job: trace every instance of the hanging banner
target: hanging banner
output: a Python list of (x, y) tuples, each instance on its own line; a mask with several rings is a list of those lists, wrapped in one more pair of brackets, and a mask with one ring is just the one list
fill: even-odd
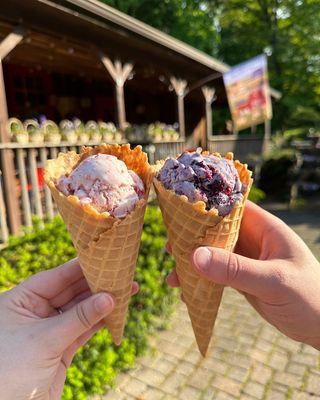
[(235, 66), (223, 75), (223, 77), (231, 113), (235, 129), (240, 130), (262, 123), (267, 120), (272, 118), (272, 109), (267, 67), (267, 59), (265, 55), (261, 55), (239, 64)]

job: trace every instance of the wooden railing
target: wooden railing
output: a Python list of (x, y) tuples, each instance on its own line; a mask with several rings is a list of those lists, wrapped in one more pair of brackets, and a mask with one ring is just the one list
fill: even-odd
[[(79, 152), (84, 143), (71, 144), (67, 142), (62, 142), (58, 145), (48, 143), (38, 144), (29, 144), (23, 145), (16, 143), (5, 143), (0, 144), (0, 156), (5, 151), (11, 150), (13, 153), (15, 169), (15, 181), (11, 185), (16, 185), (19, 199), (19, 210), (22, 224), (28, 227), (32, 227), (32, 216), (36, 216), (43, 220), (50, 220), (58, 212), (52, 200), (50, 191), (46, 186), (43, 180), (42, 171), (48, 159), (56, 158), (59, 152), (65, 152), (71, 150)], [(235, 156), (240, 159), (246, 161), (249, 154), (260, 154), (263, 142), (262, 138), (252, 136), (246, 137), (239, 137), (232, 135), (224, 136), (213, 136), (208, 142), (208, 149), (212, 152), (217, 151), (224, 154), (230, 151), (234, 152)], [(164, 159), (169, 156), (175, 156), (183, 151), (185, 147), (185, 143), (182, 139), (174, 142), (164, 142), (142, 143), (142, 147), (148, 154), (150, 163), (154, 164), (157, 160)], [(7, 222), (7, 211), (11, 204), (6, 204), (4, 194), (3, 179), (0, 179), (0, 243), (6, 243), (10, 232), (10, 228)], [(85, 145), (95, 145), (98, 143), (90, 142)]]
[(236, 158), (242, 161), (248, 161), (248, 155), (258, 155), (262, 153), (264, 140), (262, 136), (249, 135), (243, 136), (239, 135), (213, 135), (208, 141), (208, 150), (212, 152), (218, 152), (224, 155), (228, 152), (233, 152)]
[[(22, 145), (17, 143), (4, 143), (0, 144), (0, 156), (5, 151), (11, 150), (13, 154), (15, 170), (15, 181), (11, 184), (16, 186), (19, 200), (19, 210), (22, 224), (27, 227), (32, 227), (32, 216), (36, 216), (42, 220), (50, 220), (57, 212), (55, 205), (52, 200), (51, 194), (44, 182), (42, 172), (45, 165), (48, 159), (56, 158), (59, 152), (74, 151), (79, 152), (84, 143), (71, 144), (67, 142), (61, 142), (59, 145), (47, 143), (37, 144), (31, 143)], [(142, 147), (148, 154), (150, 163), (154, 163), (158, 160), (166, 157), (170, 155), (175, 155), (182, 152), (184, 147), (184, 141), (154, 143), (142, 143)], [(0, 181), (0, 243), (6, 243), (10, 232), (10, 228), (7, 222), (7, 211), (11, 204), (6, 204), (4, 192), (3, 178)], [(96, 142), (90, 142), (85, 145), (96, 145)], [(133, 147), (138, 144), (132, 144)]]

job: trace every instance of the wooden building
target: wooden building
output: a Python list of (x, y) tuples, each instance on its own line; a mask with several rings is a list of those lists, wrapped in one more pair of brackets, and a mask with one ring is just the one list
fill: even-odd
[[(2, 43), (0, 56), (2, 61), (6, 88), (9, 115), (24, 118), (44, 114), (50, 118), (56, 120), (75, 115), (83, 119), (99, 119), (119, 121), (119, 107), (121, 115), (121, 99), (114, 101), (115, 91), (121, 98), (123, 85), (125, 85), (125, 105), (126, 119), (133, 123), (146, 123), (158, 120), (169, 123), (177, 120), (176, 98), (184, 98), (186, 127), (187, 133), (191, 133), (204, 113), (204, 99), (201, 86), (214, 84), (216, 100), (216, 107), (226, 106), (226, 100), (221, 74), (229, 69), (229, 66), (176, 39), (95, 0), (62, 0), (56, 1), (30, 0), (22, 2), (18, 0), (10, 0), (0, 11), (0, 40), (11, 38), (5, 47)], [(208, 101), (212, 98), (207, 94)], [(120, 63), (115, 65), (117, 59)]]
[[(168, 35), (95, 0), (9, 0), (0, 10), (0, 119), (1, 165), (8, 219), (11, 232), (17, 233), (20, 223), (16, 188), (12, 184), (17, 174), (17, 154), (12, 155), (12, 146), (6, 146), (9, 140), (6, 124), (8, 117), (31, 118), (44, 114), (48, 118), (57, 121), (75, 116), (83, 120), (98, 119), (116, 122), (122, 129), (126, 121), (139, 124), (159, 121), (171, 124), (178, 120), (181, 140), (196, 131), (199, 139), (205, 144), (206, 138), (212, 135), (211, 102), (215, 100), (214, 107), (227, 107), (226, 95), (222, 81), (222, 73), (228, 70), (229, 66)], [(220, 137), (219, 145), (228, 144), (222, 151), (229, 150), (229, 143)], [(237, 137), (229, 137), (233, 144), (237, 142)], [(213, 143), (213, 149), (221, 149)]]

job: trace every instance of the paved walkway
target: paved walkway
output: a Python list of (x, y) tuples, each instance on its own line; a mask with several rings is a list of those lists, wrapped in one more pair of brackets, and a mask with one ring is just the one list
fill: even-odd
[[(243, 297), (233, 290), (226, 288), (215, 329), (215, 335), (209, 355), (206, 359), (202, 359), (197, 350), (188, 316), (184, 305), (180, 303), (172, 320), (171, 330), (161, 332), (153, 340), (153, 348), (150, 355), (139, 359), (135, 369), (119, 376), (116, 389), (102, 398), (109, 400), (225, 400), (233, 399), (250, 400), (258, 399), (265, 400), (311, 400), (320, 399), (320, 353), (312, 348), (292, 341), (264, 322), (248, 304)], [(273, 209), (273, 211), (289, 224), (307, 243), (320, 260), (320, 212), (291, 212)]]

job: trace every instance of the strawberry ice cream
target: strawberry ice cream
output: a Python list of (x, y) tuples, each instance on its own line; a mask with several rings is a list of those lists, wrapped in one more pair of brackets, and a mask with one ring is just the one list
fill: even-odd
[(82, 204), (89, 204), (100, 212), (109, 212), (111, 216), (118, 218), (123, 218), (134, 209), (137, 202), (144, 196), (145, 192), (144, 184), (138, 175), (133, 171), (128, 169), (125, 163), (114, 156), (100, 153), (95, 155), (90, 156), (84, 160), (68, 175), (64, 175), (60, 177), (57, 183), (57, 187), (65, 196), (72, 195), (77, 196)]

